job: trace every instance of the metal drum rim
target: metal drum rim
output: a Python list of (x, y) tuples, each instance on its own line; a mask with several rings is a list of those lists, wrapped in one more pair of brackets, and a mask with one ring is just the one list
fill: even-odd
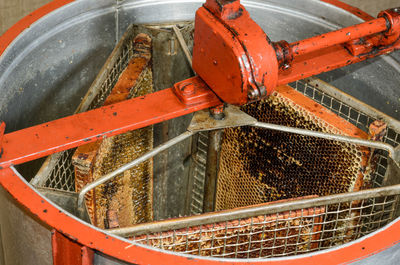
[[(400, 218), (394, 221), (378, 231), (346, 244), (330, 249), (302, 255), (278, 258), (272, 258), (261, 260), (239, 260), (210, 258), (174, 253), (140, 245), (133, 245), (126, 240), (103, 232), (94, 227), (76, 219), (46, 199), (24, 180), (22, 176), (11, 168), (0, 169), (0, 183), (11, 196), (21, 205), (35, 216), (42, 222), (62, 233), (74, 241), (105, 254), (123, 261), (141, 264), (216, 264), (222, 262), (226, 263), (245, 264), (249, 262), (263, 264), (291, 264), (308, 263), (335, 264), (356, 261), (380, 252), (400, 242), (398, 235), (400, 231)], [(20, 20), (0, 37), (0, 56), (24, 30), (41, 18), (58, 9), (75, 1), (73, 0), (54, 0)], [(320, 0), (342, 9), (364, 20), (372, 19), (373, 17), (362, 11), (338, 0)]]

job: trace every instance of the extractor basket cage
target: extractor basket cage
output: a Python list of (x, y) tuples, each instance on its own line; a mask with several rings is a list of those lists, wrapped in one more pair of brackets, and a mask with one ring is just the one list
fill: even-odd
[[(383, 227), (399, 216), (400, 172), (396, 158), (400, 141), (400, 122), (385, 115), (316, 78), (310, 78), (279, 88), (267, 99), (234, 110), (254, 118), (260, 124), (278, 125), (278, 129), (249, 125), (204, 130), (192, 134), (105, 182), (95, 186), (84, 194), (88, 221), (109, 232), (130, 239), (133, 244), (142, 244), (181, 253), (227, 258), (264, 258), (294, 255), (325, 249), (352, 241)], [(77, 111), (84, 111), (168, 87), (192, 74), (188, 60), (193, 42), (193, 23), (179, 23), (168, 25), (151, 25), (131, 26), (111, 54)], [(102, 140), (96, 143), (58, 153), (49, 157), (31, 183), (42, 190), (47, 189), (79, 193), (92, 183), (129, 162), (139, 158), (185, 132), (192, 122), (193, 114), (170, 121)], [(289, 127), (312, 131), (307, 135), (281, 130)], [(127, 72), (133, 80), (124, 80)], [(227, 105), (227, 115), (233, 107)]]

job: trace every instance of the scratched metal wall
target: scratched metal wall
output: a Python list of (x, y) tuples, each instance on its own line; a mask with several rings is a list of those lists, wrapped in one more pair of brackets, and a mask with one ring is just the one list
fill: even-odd
[[(47, 3), (51, 2), (51, 0), (0, 0), (0, 35), (4, 32), (15, 23), (23, 17), (39, 7)], [(379, 11), (385, 9), (392, 7), (400, 6), (400, 0), (378, 0), (380, 1), (372, 0), (341, 0), (347, 3), (358, 7), (372, 15), (376, 16)]]

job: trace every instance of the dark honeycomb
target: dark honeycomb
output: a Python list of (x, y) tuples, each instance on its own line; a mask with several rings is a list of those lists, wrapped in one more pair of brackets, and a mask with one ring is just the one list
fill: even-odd
[[(355, 145), (317, 138), (251, 127), (226, 128), (221, 147), (216, 200), (216, 210), (230, 209), (255, 204), (291, 198), (313, 195), (322, 196), (359, 190), (361, 186), (367, 185), (369, 172), (365, 165), (369, 155), (368, 149)], [(281, 87), (271, 96), (265, 100), (244, 106), (242, 110), (260, 121), (264, 122), (317, 131), (367, 138), (367, 134), (289, 87)]]
[[(101, 228), (107, 228), (125, 227), (140, 223), (153, 221), (153, 213), (152, 201), (153, 193), (153, 160), (149, 159), (101, 185), (86, 194), (86, 204), (90, 218), (93, 224)], [(92, 182), (117, 169), (127, 163), (145, 154), (153, 148), (153, 126), (139, 129), (81, 146), (75, 152), (71, 161), (75, 167), (75, 176), (76, 190), (80, 191), (86, 184)], [(128, 65), (119, 76), (117, 81), (111, 92), (107, 97), (104, 104), (106, 105), (122, 101), (129, 98), (142, 96), (151, 93), (153, 89), (151, 63), (151, 40), (146, 34), (138, 34), (133, 41), (132, 55)]]

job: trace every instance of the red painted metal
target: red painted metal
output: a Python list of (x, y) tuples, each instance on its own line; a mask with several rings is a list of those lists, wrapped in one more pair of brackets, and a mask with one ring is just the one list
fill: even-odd
[[(39, 157), (70, 148), (107, 136), (113, 135), (138, 128), (205, 108), (220, 105), (221, 101), (213, 94), (205, 101), (192, 106), (186, 106), (177, 99), (171, 88), (148, 96), (144, 99), (135, 99), (96, 110), (4, 135), (4, 156), (0, 161), (2, 167), (31, 160)], [(218, 41), (220, 46), (229, 45), (224, 56), (219, 56), (217, 51), (224, 51), (221, 47), (214, 48), (207, 46), (218, 60), (211, 60), (212, 63), (229, 69), (239, 76), (227, 75), (225, 79), (215, 81), (228, 85), (221, 87), (224, 96), (239, 99), (239, 103), (247, 101), (247, 90), (255, 85), (258, 89), (269, 82), (276, 85), (283, 84), (302, 78), (391, 51), (400, 47), (398, 41), (389, 47), (381, 47), (373, 53), (361, 56), (353, 56), (341, 45), (336, 45), (293, 58), (290, 68), (286, 70), (280, 69), (276, 78), (272, 76), (275, 70), (271, 71), (270, 81), (265, 79), (260, 83), (255, 80), (259, 80), (264, 68), (255, 69), (254, 54), (260, 47), (250, 45), (263, 35), (258, 29), (252, 38), (247, 39), (246, 35), (235, 31), (235, 27), (241, 28), (236, 22), (239, 17), (229, 17), (231, 13), (239, 14), (241, 6), (229, 1), (220, 1), (227, 3), (226, 8), (220, 13), (210, 0), (208, 8), (216, 8), (219, 18), (214, 16), (207, 21), (208, 14), (202, 14), (204, 27), (214, 25), (209, 21), (217, 21), (213, 31), (206, 34)], [(75, 242), (88, 247), (80, 248), (85, 253), (82, 257), (82, 264), (91, 264), (91, 248), (124, 261), (140, 264), (202, 264), (233, 263), (198, 258), (194, 259), (149, 249), (139, 246), (133, 245), (94, 229), (89, 225), (75, 219), (52, 205), (43, 197), (30, 188), (11, 168), (2, 168), (0, 172), (0, 183), (15, 199), (19, 204), (24, 206), (41, 220)], [(400, 221), (397, 221), (378, 232), (348, 245), (310, 256), (302, 256), (295, 259), (287, 259), (259, 261), (260, 264), (334, 264), (355, 261), (384, 250), (399, 243)], [(20, 33), (41, 17), (73, 0), (57, 0), (36, 11), (22, 20), (0, 37), (0, 56), (15, 38)], [(372, 20), (369, 15), (336, 0), (322, 0), (345, 9), (366, 20)], [(226, 73), (207, 65), (209, 75)], [(244, 71), (228, 64), (234, 62), (245, 67)], [(219, 61), (225, 56), (241, 55), (240, 59), (231, 57), (224, 61)], [(233, 93), (230, 89), (238, 84), (242, 89)], [(252, 29), (253, 21), (247, 20), (247, 30)], [(391, 18), (398, 28), (399, 20)], [(236, 80), (245, 80), (247, 87)], [(75, 252), (75, 247), (69, 246), (70, 251)], [(235, 40), (230, 41), (226, 38), (234, 36)], [(222, 97), (214, 85), (213, 90)], [(270, 57), (275, 67), (275, 57)], [(197, 12), (208, 12), (205, 8)], [(262, 62), (266, 58), (261, 58), (257, 62)], [(200, 54), (205, 52), (198, 47)], [(59, 253), (55, 250), (56, 260)], [(252, 47), (250, 52), (246, 44)], [(236, 264), (248, 264), (244, 261)], [(58, 245), (59, 238), (54, 238)], [(359, 45), (354, 42), (348, 45)], [(267, 85), (267, 89), (275, 87)], [(248, 19), (246, 13), (243, 18)], [(211, 36), (220, 34), (224, 36)], [(359, 47), (355, 47), (359, 53)]]
[(59, 232), (53, 229), (52, 234), (52, 249), (53, 265), (93, 265), (94, 251), (85, 246), (73, 241)]
[(277, 85), (282, 85), (300, 79), (328, 71), (396, 50), (400, 48), (400, 11), (396, 9), (388, 10), (380, 13), (378, 18), (356, 25), (289, 44), (283, 40), (272, 44), (260, 27), (252, 20), (247, 12), (238, 0), (209, 0), (196, 12), (195, 43), (193, 54), (193, 68), (217, 95), (226, 103), (240, 105), (262, 98), (271, 93)]
[(350, 51), (351, 55), (361, 57), (370, 53), (375, 49), (377, 54), (380, 50), (391, 49), (393, 45), (393, 49), (399, 48), (400, 44), (399, 40), (400, 32), (400, 12), (394, 9), (390, 9), (380, 13), (376, 19), (356, 25), (303, 40), (290, 44), (290, 53), (294, 55), (293, 57), (300, 56), (309, 53), (316, 52), (336, 45), (346, 43), (343, 47)]
[(193, 67), (196, 72), (219, 97), (225, 102), (237, 105), (242, 105), (248, 102), (248, 94), (255, 94), (257, 99), (271, 93), (276, 86), (277, 81), (278, 67), (274, 49), (270, 44), (267, 36), (257, 24), (251, 19), (249, 14), (240, 3), (240, 1), (224, 1), (208, 0), (203, 7), (199, 8), (196, 14), (195, 25), (195, 43), (193, 53)]
[(127, 131), (141, 128), (200, 110), (221, 104), (221, 102), (211, 90), (204, 89), (206, 86), (202, 80), (198, 77), (194, 77), (186, 80), (194, 85), (198, 89), (198, 93), (201, 94), (201, 100), (191, 105), (186, 105), (179, 101), (171, 88), (159, 91), (151, 94), (100, 108), (21, 130), (4, 135), (3, 144), (4, 153), (0, 160), (0, 167), (6, 167), (26, 162), (57, 152), (65, 150), (95, 141), (99, 139), (123, 133)]
[(302, 79), (325, 72), (326, 72), (345, 66), (366, 60), (366, 59), (371, 58), (391, 52), (393, 48), (400, 49), (400, 42), (396, 45), (382, 50), (377, 50), (373, 53), (368, 54), (368, 53), (363, 56), (354, 56), (349, 53), (347, 49), (340, 45), (333, 46), (320, 51), (303, 55), (296, 58), (293, 61), (290, 68), (286, 70), (280, 70), (279, 75), (278, 85), (284, 85), (297, 80)]
[(380, 13), (379, 18), (353, 26), (290, 44), (283, 41), (275, 44), (276, 49), (279, 62), (291, 67), (280, 68), (278, 85), (283, 85), (294, 81), (325, 72), (381, 55), (400, 49), (400, 9), (390, 9)]
[(211, 99), (216, 102), (219, 102), (215, 95), (208, 87), (204, 82), (202, 82), (200, 78), (197, 77), (179, 82), (174, 85), (173, 90), (178, 99), (186, 106), (193, 106), (207, 102)]
[[(225, 1), (207, 0), (206, 4), (198, 10), (196, 15), (195, 44), (193, 60), (194, 69), (224, 102), (241, 105), (253, 100), (257, 100), (273, 90), (277, 86), (357, 62), (400, 48), (400, 15), (398, 11), (390, 10), (381, 13), (380, 18), (351, 27), (288, 45), (286, 42), (280, 42), (277, 59), (274, 46), (270, 44), (266, 35), (251, 18), (239, 1)], [(0, 160), (0, 168), (25, 162), (103, 138), (150, 125), (206, 108), (222, 104), (199, 77), (189, 79), (178, 84), (172, 89), (168, 89), (138, 98), (29, 128), (5, 135), (3, 145), (4, 153)], [(354, 56), (340, 43), (384, 30), (368, 48), (375, 50), (363, 55)], [(277, 65), (283, 55), (285, 65), (291, 64), (291, 67), (280, 68), (279, 75)]]
[(359, 39), (363, 37), (388, 30), (388, 27), (385, 18), (381, 17), (381, 18), (349, 27), (341, 29), (307, 39), (296, 42), (290, 44), (290, 48), (292, 49), (294, 56), (300, 56), (304, 54), (313, 52), (339, 44), (352, 41), (352, 40)]
[[(140, 245), (131, 245), (127, 242), (118, 239), (105, 233), (95, 229), (91, 226), (75, 219), (71, 217), (52, 205), (43, 197), (31, 189), (19, 176), (15, 174), (11, 168), (0, 169), (0, 183), (15, 199), (19, 204), (25, 207), (45, 223), (61, 232), (62, 234), (80, 244), (127, 262), (138, 264), (194, 264), (198, 265), (229, 264), (249, 264), (244, 260), (240, 262), (235, 262), (227, 260), (221, 260), (187, 257), (174, 254), (171, 252), (163, 252), (146, 248)], [(347, 263), (361, 259), (377, 253), (391, 247), (396, 244), (400, 243), (400, 220), (389, 225), (383, 230), (341, 247), (322, 252), (317, 252), (312, 255), (286, 259), (278, 259), (262, 260), (251, 263), (264, 264), (290, 265), (305, 264), (324, 264), (329, 265)]]

